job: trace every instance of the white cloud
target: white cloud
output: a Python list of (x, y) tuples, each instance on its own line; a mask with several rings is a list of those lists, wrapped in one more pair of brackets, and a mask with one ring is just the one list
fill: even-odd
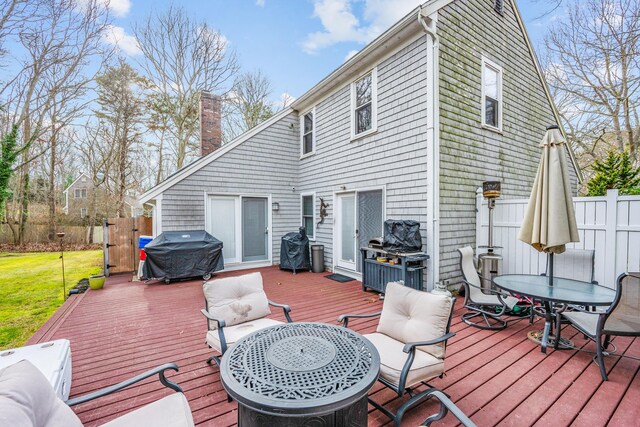
[(140, 54), (141, 52), (137, 39), (133, 36), (127, 34), (123, 27), (109, 25), (105, 32), (103, 38), (106, 43), (116, 46), (127, 54), (134, 56)]
[(265, 3), (265, 0), (256, 0), (256, 5), (262, 7), (264, 7)]
[(291, 105), (296, 99), (296, 98), (286, 92), (284, 92), (280, 95), (280, 99), (279, 104), (281, 108), (285, 108)]
[(366, 33), (359, 28), (359, 20), (352, 14), (350, 0), (315, 0), (314, 9), (314, 16), (319, 18), (324, 28), (324, 31), (311, 33), (307, 37), (302, 46), (305, 51), (309, 53), (314, 53), (321, 49), (332, 45), (336, 43), (350, 41), (363, 42), (367, 41)]
[(114, 14), (119, 17), (124, 17), (129, 13), (131, 6), (130, 0), (100, 0), (105, 3)]
[(350, 50), (345, 57), (344, 61), (346, 62), (347, 61), (357, 54), (360, 51), (356, 50)]
[[(420, 0), (314, 0), (314, 17), (319, 18), (325, 30), (309, 34), (302, 44), (303, 50), (309, 53), (314, 53), (323, 48), (342, 42), (354, 42), (363, 44), (372, 40), (408, 13), (423, 2)], [(365, 1), (361, 18), (356, 17), (351, 6), (361, 1)]]

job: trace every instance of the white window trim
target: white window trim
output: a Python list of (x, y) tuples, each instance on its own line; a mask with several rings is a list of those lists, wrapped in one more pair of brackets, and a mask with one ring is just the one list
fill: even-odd
[(309, 237), (309, 241), (316, 241), (317, 236), (316, 235), (317, 230), (316, 229), (317, 220), (316, 207), (316, 192), (306, 192), (300, 194), (300, 222), (301, 226), (304, 226), (304, 209), (303, 198), (311, 196), (312, 198), (313, 225), (313, 238)]
[(88, 216), (88, 212), (87, 208), (83, 208), (85, 207), (81, 208), (80, 209), (80, 217), (83, 218), (84, 218)]
[[(350, 86), (351, 101), (350, 106), (350, 117), (351, 115), (350, 124), (350, 139), (353, 141), (374, 133), (377, 132), (377, 121), (378, 91), (377, 66), (372, 69), (360, 75), (355, 79), (352, 82)], [(372, 80), (372, 98), (371, 102), (372, 112), (372, 124), (371, 129), (357, 134), (355, 132), (355, 124), (356, 122), (355, 118), (356, 100), (356, 82), (369, 74), (371, 74)]]
[[(481, 77), (481, 114), (480, 121), (482, 127), (493, 131), (502, 132), (503, 126), (503, 71), (502, 67), (484, 56), (482, 56)], [(498, 127), (490, 125), (485, 122), (486, 115), (485, 96), (485, 68), (487, 67), (498, 72), (498, 114)]]
[[(316, 107), (314, 106), (313, 108), (300, 115), (299, 119), (300, 127), (300, 159), (308, 157), (315, 154), (316, 148)], [(313, 117), (312, 124), (312, 150), (308, 153), (304, 153), (304, 117), (311, 112)]]

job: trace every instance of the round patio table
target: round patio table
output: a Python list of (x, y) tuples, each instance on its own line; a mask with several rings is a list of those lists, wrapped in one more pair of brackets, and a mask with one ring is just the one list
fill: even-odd
[(238, 402), (238, 426), (309, 425), (335, 426), (342, 425), (367, 426), (367, 393), (378, 377), (380, 365), (379, 354), (373, 345), (359, 334), (346, 328), (320, 323), (286, 323), (257, 331), (240, 340), (223, 355), (221, 366), (221, 380), (228, 394)]
[[(563, 278), (553, 278), (551, 285), (548, 276), (515, 274), (496, 276), (492, 282), (501, 289), (513, 294), (523, 295), (536, 300), (542, 301), (545, 307), (545, 325), (541, 342), (541, 350), (544, 354), (548, 345), (549, 336), (552, 331), (553, 324), (552, 320), (557, 314), (553, 311), (554, 303), (562, 303), (589, 306), (606, 306), (611, 305), (615, 297), (615, 290), (592, 283)], [(557, 328), (554, 348), (557, 349), (560, 341), (560, 329)]]

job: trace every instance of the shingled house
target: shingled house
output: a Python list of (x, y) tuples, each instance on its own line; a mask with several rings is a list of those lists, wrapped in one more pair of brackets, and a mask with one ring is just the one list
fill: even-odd
[[(539, 162), (539, 143), (547, 125), (560, 121), (514, 0), (430, 0), (411, 12), (286, 108), (265, 122), (187, 166), (141, 196), (139, 201), (154, 204), (154, 232), (165, 230), (205, 229), (223, 241), (226, 268), (249, 268), (277, 263), (281, 236), (304, 225), (312, 241), (325, 246), (325, 264), (332, 270), (359, 277), (358, 248), (381, 233), (384, 219), (414, 219), (421, 222), (424, 250), (431, 256), (424, 274), (428, 288), (441, 279), (458, 279), (457, 247), (475, 244), (475, 190), (485, 179), (500, 179), (504, 197), (527, 197)], [(573, 182), (577, 181), (579, 173), (571, 152)]]

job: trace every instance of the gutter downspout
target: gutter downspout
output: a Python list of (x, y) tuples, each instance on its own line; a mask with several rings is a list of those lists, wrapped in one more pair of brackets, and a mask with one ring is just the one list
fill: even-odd
[(418, 13), (418, 20), (425, 32), (431, 38), (431, 56), (427, 55), (427, 60), (431, 59), (431, 66), (427, 65), (427, 80), (428, 94), (432, 93), (431, 102), (427, 111), (427, 130), (428, 136), (427, 141), (431, 141), (427, 156), (428, 178), (428, 211), (427, 215), (428, 221), (428, 248), (431, 252), (431, 267), (428, 271), (427, 290), (431, 290), (439, 282), (440, 246), (439, 220), (440, 190), (439, 186), (440, 182), (439, 177), (440, 172), (439, 137), (439, 39), (435, 31), (435, 25), (437, 17), (436, 12), (430, 16), (424, 16), (422, 7)]

